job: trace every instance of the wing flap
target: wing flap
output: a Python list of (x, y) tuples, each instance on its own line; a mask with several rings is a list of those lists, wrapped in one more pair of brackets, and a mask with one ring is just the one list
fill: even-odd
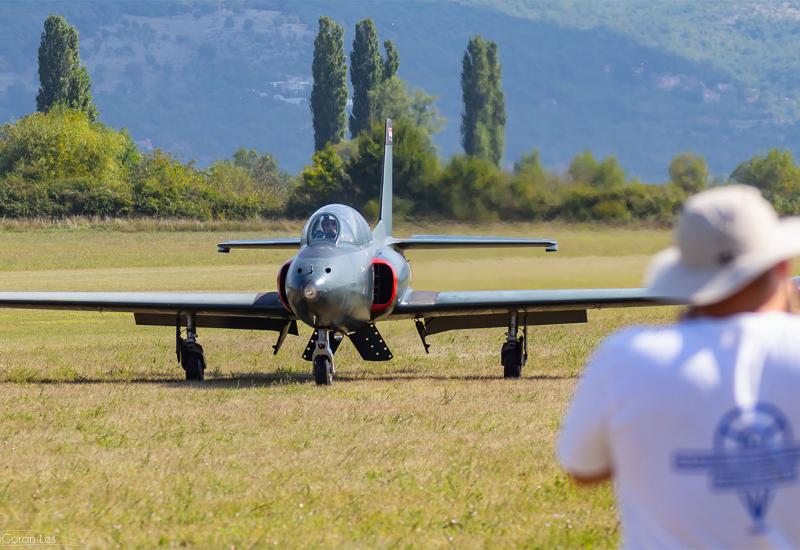
[[(296, 321), (292, 320), (258, 317), (215, 315), (208, 315), (202, 314), (195, 317), (195, 328), (211, 328), (257, 330), (267, 330), (281, 332), (289, 324), (287, 334), (298, 336), (298, 330)], [(143, 313), (134, 313), (136, 325), (157, 326), (169, 326), (174, 327), (178, 324), (186, 327), (186, 317), (175, 314)]]
[[(507, 327), (509, 322), (509, 313), (495, 313), (493, 314), (448, 315), (436, 317), (425, 317), (424, 331), (426, 335), (432, 335), (452, 330), (473, 329)], [(528, 326), (558, 324), (587, 323), (587, 312), (584, 308), (579, 310), (527, 312), (520, 322)]]

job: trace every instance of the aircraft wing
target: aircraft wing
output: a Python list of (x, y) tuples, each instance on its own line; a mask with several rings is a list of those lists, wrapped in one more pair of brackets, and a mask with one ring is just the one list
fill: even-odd
[(187, 314), (195, 314), (197, 327), (244, 329), (280, 330), (288, 323), (292, 323), (290, 333), (297, 334), (293, 315), (284, 308), (276, 292), (259, 293), (251, 292), (232, 293), (168, 292), (0, 292), (0, 308), (66, 310), (134, 313), (137, 324), (148, 325), (175, 326), (178, 322), (185, 326)]
[(512, 290), (484, 291), (446, 291), (442, 292), (410, 290), (397, 302), (392, 315), (416, 318), (424, 323), (421, 329), (427, 336), (448, 330), (500, 327), (508, 326), (509, 312), (518, 312), (519, 324), (537, 325), (587, 322), (587, 309), (664, 305), (663, 301), (639, 288), (621, 289)]
[(543, 247), (550, 251), (556, 251), (558, 246), (556, 240), (546, 239), (471, 236), (432, 235), (413, 235), (409, 238), (394, 238), (389, 243), (402, 249), (475, 248), (526, 247)]
[(222, 242), (218, 244), (218, 252), (225, 253), (229, 253), (231, 249), (235, 248), (252, 249), (297, 249), (301, 243), (301, 239), (297, 237), (291, 237), (287, 238), (279, 238), (263, 240), (242, 240)]
[(623, 307), (653, 305), (658, 305), (656, 299), (647, 293), (645, 289), (631, 288), (627, 289), (580, 289), (558, 290), (508, 290), (486, 291), (445, 291), (441, 292), (412, 290), (402, 297), (394, 309), (394, 314), (404, 314), (432, 316), (460, 313), (487, 313), (515, 311), (539, 311), (573, 309), (591, 309), (609, 307)]

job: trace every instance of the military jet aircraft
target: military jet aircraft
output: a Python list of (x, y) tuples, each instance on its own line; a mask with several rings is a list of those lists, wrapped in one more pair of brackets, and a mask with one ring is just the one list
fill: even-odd
[(0, 292), (0, 307), (15, 308), (132, 312), (137, 325), (175, 326), (176, 354), (188, 380), (203, 380), (206, 364), (202, 347), (197, 340), (198, 328), (269, 330), (279, 332), (273, 349), (276, 355), (289, 334), (298, 336), (298, 320), (314, 329), (303, 356), (311, 365), (316, 384), (331, 385), (334, 375), (334, 354), (346, 335), (365, 361), (389, 361), (393, 355), (377, 328), (377, 321), (406, 318), (413, 320), (426, 353), (429, 347), (427, 337), (450, 330), (508, 327), (500, 352), (504, 378), (518, 378), (527, 359), (527, 327), (538, 325), (586, 322), (588, 308), (654, 305), (643, 289), (600, 289), (472, 291), (428, 291), (411, 289), (411, 269), (404, 255), (407, 250), (476, 247), (540, 247), (555, 253), (558, 242), (549, 239), (424, 235), (402, 238), (393, 236), (392, 217), (392, 122), (387, 120), (379, 221), (373, 230), (355, 209), (341, 204), (326, 205), (311, 215), (298, 238), (222, 242), (217, 250), (226, 253), (234, 249), (300, 249), (278, 270), (276, 291), (260, 293), (102, 292)]

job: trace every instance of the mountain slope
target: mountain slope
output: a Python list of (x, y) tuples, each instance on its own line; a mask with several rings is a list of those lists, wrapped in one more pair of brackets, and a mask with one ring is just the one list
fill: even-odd
[(606, 29), (631, 38), (644, 45), (651, 46), (693, 61), (707, 63), (750, 88), (750, 97), (759, 96), (776, 119), (785, 122), (796, 122), (800, 116), (800, 0), (749, 0), (745, 1), (707, 0), (700, 2), (685, 0), (650, 2), (639, 0), (606, 0), (599, 2), (548, 0), (453, 0), (471, 6), (485, 7), (516, 16), (549, 22), (575, 29)]
[[(260, 1), (228, 3), (52, 2), (7, 3), (0, 5), (0, 122), (21, 116), (34, 109), (36, 88), (36, 51), (44, 17), (53, 12), (64, 14), (80, 31), (82, 56), (89, 69), (103, 122), (128, 128), (143, 148), (158, 146), (204, 165), (243, 146), (273, 153), (284, 167), (294, 172), (310, 160), (313, 140), (308, 102), (313, 41), (318, 15), (331, 15), (345, 26), (348, 49), (356, 20), (372, 16), (382, 39), (395, 39), (401, 58), (399, 76), (439, 97), (438, 105), (448, 124), (436, 139), (443, 157), (458, 152), (461, 99), (459, 80), (461, 55), (469, 37), (478, 32), (499, 43), (508, 113), (506, 164), (510, 164), (523, 153), (538, 148), (546, 165), (562, 168), (576, 152), (588, 148), (601, 155), (616, 154), (630, 173), (651, 181), (663, 181), (670, 157), (688, 149), (706, 155), (714, 173), (729, 172), (740, 161), (771, 146), (795, 146), (799, 134), (789, 114), (780, 115), (745, 73), (732, 71), (710, 51), (707, 61), (681, 52), (662, 37), (648, 41), (627, 29), (631, 23), (609, 24), (611, 10), (595, 14), (589, 2), (572, 3), (572, 10), (538, 9), (553, 3), (527, 1), (368, 1), (337, 2), (329, 0), (312, 2)], [(659, 7), (653, 13), (653, 25), (662, 25), (667, 36), (682, 18)], [(771, 82), (770, 95), (794, 82)]]

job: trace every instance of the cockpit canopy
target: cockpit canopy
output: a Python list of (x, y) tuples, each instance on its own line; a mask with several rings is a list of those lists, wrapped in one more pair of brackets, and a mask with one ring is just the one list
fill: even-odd
[(369, 243), (372, 238), (371, 231), (366, 221), (358, 212), (350, 207), (340, 204), (326, 205), (314, 213), (304, 227), (302, 237), (302, 244), (332, 243), (343, 243), (355, 245), (363, 245)]

